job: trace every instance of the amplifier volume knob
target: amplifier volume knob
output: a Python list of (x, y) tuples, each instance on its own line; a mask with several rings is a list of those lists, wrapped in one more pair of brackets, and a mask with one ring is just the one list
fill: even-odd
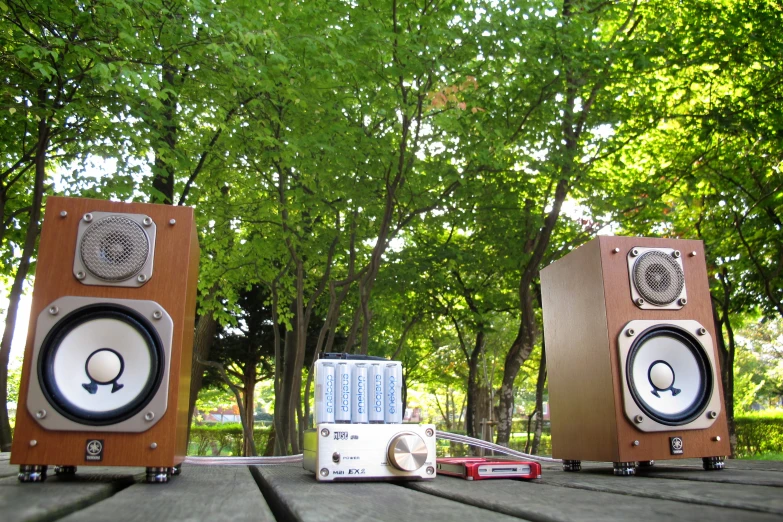
[(409, 432), (404, 432), (397, 435), (391, 440), (388, 450), (388, 458), (390, 463), (396, 468), (402, 471), (412, 472), (417, 470), (423, 466), (428, 456), (428, 451), (427, 446), (423, 439), (417, 434)]

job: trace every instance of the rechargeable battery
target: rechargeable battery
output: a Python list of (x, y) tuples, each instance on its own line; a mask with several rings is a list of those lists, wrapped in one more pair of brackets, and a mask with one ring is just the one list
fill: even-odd
[(338, 392), (337, 408), (335, 414), (335, 423), (351, 423), (351, 366), (342, 362), (337, 366)]
[(384, 375), (385, 397), (385, 406), (384, 419), (386, 424), (398, 423), (402, 423), (402, 404), (401, 397), (402, 371), (400, 363), (391, 363), (385, 365)]
[(382, 365), (378, 363), (369, 364), (369, 408), (369, 423), (385, 423), (384, 412), (384, 391), (383, 387), (384, 377), (384, 370)]
[(366, 364), (356, 364), (353, 366), (352, 397), (352, 409), (351, 422), (355, 424), (368, 423), (368, 369)]
[(335, 365), (332, 363), (320, 363), (316, 369), (316, 377), (317, 379), (315, 397), (316, 405), (316, 423), (335, 423)]

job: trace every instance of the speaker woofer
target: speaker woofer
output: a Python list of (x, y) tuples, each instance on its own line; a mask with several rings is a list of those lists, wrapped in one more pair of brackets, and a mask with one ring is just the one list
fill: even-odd
[(118, 423), (131, 418), (140, 413), (151, 401), (160, 387), (164, 372), (166, 359), (160, 337), (151, 323), (135, 310), (118, 304), (100, 303), (78, 308), (59, 320), (44, 338), (38, 358), (38, 378), (42, 392), (50, 405), (62, 416), (74, 422), (90, 426), (105, 426)]
[(632, 343), (626, 359), (626, 379), (627, 388), (636, 404), (650, 419), (667, 426), (682, 426), (690, 423), (700, 416), (711, 401), (714, 383), (712, 364), (700, 342), (688, 331), (671, 325), (663, 324), (649, 328), (638, 335)]

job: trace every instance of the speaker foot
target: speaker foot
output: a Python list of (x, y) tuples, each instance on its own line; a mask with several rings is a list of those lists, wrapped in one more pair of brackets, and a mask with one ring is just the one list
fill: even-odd
[(18, 476), (18, 480), (23, 483), (42, 482), (46, 480), (47, 466), (31, 465), (20, 465)]
[(562, 460), (563, 471), (570, 472), (576, 472), (581, 470), (581, 460)]
[(166, 467), (146, 467), (146, 483), (167, 483), (171, 477), (170, 468)]
[(636, 467), (635, 462), (614, 462), (613, 464), (614, 470), (613, 468), (614, 475), (619, 476), (630, 476), (635, 475), (635, 469)]
[(77, 471), (77, 466), (56, 466), (54, 469), (55, 474), (58, 476), (74, 476)]
[(639, 467), (642, 468), (649, 468), (654, 466), (655, 464), (655, 460), (651, 460), (647, 461), (639, 461)]
[(720, 456), (718, 457), (706, 457), (702, 458), (703, 464), (703, 468), (706, 470), (721, 470), (725, 468), (725, 457)]
[(181, 464), (179, 464), (171, 468), (169, 468), (169, 472), (171, 476), (177, 476), (181, 474)]

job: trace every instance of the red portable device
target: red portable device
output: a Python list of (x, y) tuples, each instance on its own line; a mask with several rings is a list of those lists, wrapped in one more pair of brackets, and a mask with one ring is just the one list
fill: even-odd
[(445, 457), (437, 459), (437, 470), (439, 474), (458, 477), (468, 480), (480, 480), (496, 478), (537, 479), (541, 477), (541, 464), (531, 461), (508, 460), (480, 457)]

